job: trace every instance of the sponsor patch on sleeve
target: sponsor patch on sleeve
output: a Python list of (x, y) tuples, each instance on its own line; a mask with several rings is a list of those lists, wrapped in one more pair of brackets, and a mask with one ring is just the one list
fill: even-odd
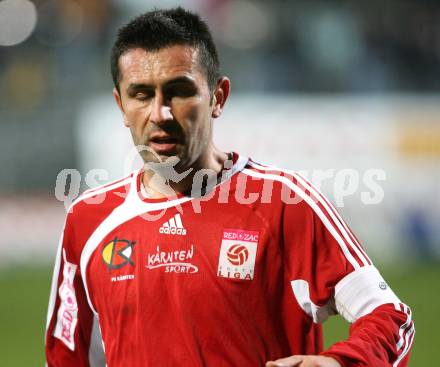
[(62, 341), (70, 350), (74, 351), (75, 349), (74, 334), (77, 323), (77, 319), (78, 309), (74, 286), (73, 287), (73, 282), (77, 266), (67, 261), (65, 252), (63, 249), (63, 258), (64, 262), (63, 271), (63, 279), (58, 291), (60, 299), (60, 304), (57, 315), (57, 321), (54, 332), (54, 336)]

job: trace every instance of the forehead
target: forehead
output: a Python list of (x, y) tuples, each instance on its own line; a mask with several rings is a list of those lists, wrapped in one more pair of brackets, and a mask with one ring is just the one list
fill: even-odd
[(198, 50), (189, 46), (176, 45), (155, 51), (149, 51), (139, 48), (132, 49), (124, 53), (119, 60), (119, 66), (121, 78), (120, 84), (127, 83), (140, 82), (157, 83), (180, 76), (188, 76), (196, 79), (205, 78), (200, 66), (198, 58)]

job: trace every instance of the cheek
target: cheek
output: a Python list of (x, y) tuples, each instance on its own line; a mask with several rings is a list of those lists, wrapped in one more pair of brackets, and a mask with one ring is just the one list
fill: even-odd
[(133, 135), (137, 135), (140, 137), (144, 135), (145, 129), (149, 126), (148, 121), (148, 117), (149, 113), (148, 111), (148, 107), (142, 106), (137, 106), (134, 108), (130, 108), (125, 111), (125, 118)]
[(197, 122), (205, 119), (206, 115), (203, 106), (199, 105), (194, 105), (189, 109), (188, 114), (189, 117), (192, 121)]
[(184, 122), (186, 126), (184, 126), (185, 130), (195, 137), (200, 137), (209, 133), (210, 110), (209, 106), (206, 106), (201, 103), (195, 103), (191, 104), (187, 103), (186, 104), (182, 104), (181, 108), (176, 109), (177, 113), (176, 112), (175, 118), (179, 121)]
[(140, 121), (146, 117), (148, 113), (148, 106), (145, 105), (138, 102), (132, 102), (128, 104), (127, 104), (126, 108), (125, 113), (128, 118), (129, 116), (131, 120), (135, 122)]
[(135, 144), (144, 144), (145, 134), (145, 130), (147, 125), (146, 121), (147, 112), (145, 109), (138, 106), (133, 106), (133, 103), (129, 107), (127, 104), (124, 114), (124, 118), (126, 122), (127, 126), (130, 130), (131, 135)]

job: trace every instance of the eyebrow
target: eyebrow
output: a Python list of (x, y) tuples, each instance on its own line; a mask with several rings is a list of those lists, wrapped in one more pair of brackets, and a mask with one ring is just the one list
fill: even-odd
[[(166, 81), (164, 84), (165, 87), (170, 85), (182, 83), (187, 84), (195, 85), (195, 81), (194, 79), (187, 76), (180, 76)], [(154, 86), (150, 84), (140, 83), (132, 83), (127, 87), (126, 92), (128, 93), (140, 90), (150, 89), (154, 89)]]

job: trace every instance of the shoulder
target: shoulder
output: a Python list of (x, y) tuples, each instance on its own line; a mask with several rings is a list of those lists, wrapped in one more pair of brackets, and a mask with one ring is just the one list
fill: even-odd
[(87, 190), (74, 201), (69, 208), (65, 225), (64, 235), (65, 243), (73, 258), (78, 260), (82, 250), (87, 241), (94, 232), (106, 219), (113, 211), (125, 201), (131, 185), (136, 183), (137, 172), (133, 172), (127, 176), (92, 189)]
[(322, 214), (323, 211), (327, 211), (334, 208), (330, 202), (321, 192), (302, 172), (259, 163), (249, 159), (243, 173), (257, 180), (259, 179), (264, 183), (270, 183), (266, 186), (271, 186), (271, 194), (273, 198), (280, 199), (284, 204), (285, 209), (290, 211), (293, 210), (295, 211), (306, 212), (310, 215)]
[(309, 194), (313, 192), (317, 192), (317, 190), (307, 178), (299, 171), (282, 168), (277, 167), (273, 165), (267, 165), (258, 163), (251, 159), (249, 159), (243, 171), (243, 173), (256, 179), (260, 179), (264, 181), (273, 181), (280, 184), (278, 185), (284, 189), (289, 189), (295, 192), (306, 192)]
[(122, 204), (128, 192), (131, 185), (135, 183), (135, 179), (139, 171), (133, 171), (128, 175), (99, 186), (84, 191), (71, 205), (68, 210), (69, 216), (75, 216), (76, 218), (86, 213), (90, 214), (92, 212), (107, 212)]

